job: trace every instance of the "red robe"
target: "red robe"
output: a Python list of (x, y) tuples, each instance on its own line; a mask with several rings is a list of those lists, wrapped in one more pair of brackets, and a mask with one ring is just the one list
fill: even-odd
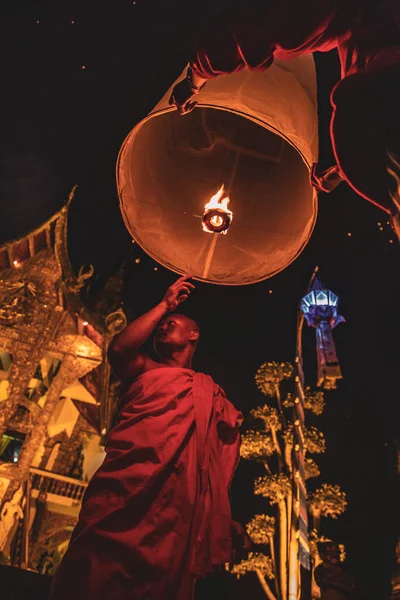
[(203, 577), (216, 565), (231, 561), (232, 550), (230, 505), (228, 491), (239, 457), (240, 439), (238, 429), (242, 416), (226, 398), (223, 392), (208, 376), (181, 368), (160, 368), (142, 374), (130, 386), (122, 398), (118, 423), (111, 432), (106, 448), (106, 458), (90, 482), (85, 494), (78, 522), (72, 535), (70, 545), (55, 576), (50, 600), (190, 600), (193, 595), (195, 577)]
[(231, 2), (225, 12), (220, 14), (216, 21), (205, 30), (198, 42), (191, 62), (192, 70), (203, 78), (208, 79), (247, 68), (251, 70), (266, 70), (275, 59), (289, 59), (306, 53), (338, 49), (342, 72), (342, 80), (331, 93), (334, 110), (331, 125), (331, 137), (337, 163), (349, 184), (362, 196), (387, 208), (391, 206), (389, 190), (390, 182), (387, 172), (387, 150), (400, 157), (400, 119), (398, 107), (398, 90), (400, 86), (400, 0), (248, 0)]

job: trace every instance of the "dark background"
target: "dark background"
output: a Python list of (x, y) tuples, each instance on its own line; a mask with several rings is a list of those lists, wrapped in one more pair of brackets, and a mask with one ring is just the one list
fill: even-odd
[[(176, 276), (159, 266), (131, 243), (120, 216), (114, 176), (117, 153), (128, 131), (150, 111), (185, 66), (195, 34), (221, 3), (208, 0), (117, 0), (61, 2), (10, 3), (2, 9), (1, 29), (3, 69), (2, 83), (0, 189), (0, 242), (17, 237), (39, 225), (63, 204), (73, 184), (80, 185), (70, 210), (69, 251), (75, 268), (92, 263), (97, 271), (91, 288), (98, 290), (128, 255), (125, 307), (132, 318), (156, 303)], [(350, 508), (338, 521), (323, 521), (323, 533), (347, 545), (347, 569), (364, 580), (374, 600), (388, 599), (399, 511), (396, 495), (396, 439), (399, 433), (398, 405), (399, 323), (399, 246), (384, 214), (342, 184), (332, 195), (321, 195), (318, 222), (311, 240), (301, 257), (280, 275), (254, 286), (226, 288), (197, 283), (196, 291), (185, 305), (185, 311), (199, 321), (203, 333), (195, 367), (211, 374), (224, 387), (229, 398), (244, 412), (264, 400), (254, 385), (254, 372), (264, 360), (293, 360), (297, 304), (317, 263), (324, 281), (340, 298), (340, 311), (348, 321), (336, 329), (335, 338), (344, 376), (336, 392), (327, 393), (327, 411), (317, 424), (327, 435), (328, 451), (319, 461), (325, 482), (339, 483), (347, 493)], [(336, 53), (316, 54), (319, 89), (321, 162), (330, 167), (333, 161), (329, 138), (330, 90), (340, 75)], [(240, 463), (233, 491), (235, 515), (245, 522), (256, 511), (263, 511), (263, 503), (252, 495), (252, 481), (258, 469), (246, 462)], [(247, 594), (263, 597), (255, 578), (248, 576), (238, 582), (226, 576), (203, 582), (198, 591), (199, 599), (229, 593), (232, 598)], [(315, 383), (315, 339), (313, 330), (305, 330), (305, 353), (307, 384)]]

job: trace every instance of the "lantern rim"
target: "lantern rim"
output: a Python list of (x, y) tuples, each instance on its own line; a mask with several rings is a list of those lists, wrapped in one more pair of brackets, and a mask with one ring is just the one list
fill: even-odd
[[(124, 157), (129, 148), (130, 141), (136, 136), (139, 130), (151, 120), (156, 117), (176, 111), (175, 106), (169, 106), (151, 112), (132, 128), (125, 138), (119, 151), (116, 164), (116, 177), (117, 191), (120, 209), (123, 218), (124, 224), (132, 239), (136, 243), (156, 262), (162, 266), (179, 275), (188, 275), (185, 271), (181, 270), (165, 261), (160, 261), (160, 259), (140, 242), (139, 235), (135, 239), (130, 232), (130, 224), (125, 211), (124, 204), (122, 200), (122, 187), (120, 183), (121, 164)], [(267, 276), (262, 276), (249, 282), (228, 282), (214, 281), (209, 278), (203, 278), (199, 276), (192, 276), (194, 280), (215, 285), (220, 285), (228, 287), (240, 287), (260, 283), (275, 276), (290, 266), (302, 253), (307, 245), (314, 230), (318, 214), (318, 197), (316, 191), (312, 189), (313, 217), (309, 231), (309, 236), (298, 249), (289, 262), (280, 268), (275, 270)], [(195, 109), (200, 108), (209, 109), (234, 114), (254, 123), (275, 134), (296, 150), (307, 169), (311, 169), (311, 165), (301, 150), (286, 136), (276, 128), (262, 120), (257, 118), (252, 115), (239, 110), (208, 103), (197, 102)]]

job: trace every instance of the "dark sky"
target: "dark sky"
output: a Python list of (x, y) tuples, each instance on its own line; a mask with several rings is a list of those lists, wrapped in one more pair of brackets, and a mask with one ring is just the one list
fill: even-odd
[[(119, 212), (114, 176), (117, 153), (128, 131), (149, 112), (184, 67), (193, 35), (218, 3), (203, 1), (105, 0), (101, 2), (36, 2), (36, 8), (11, 7), (2, 20), (2, 36), (8, 52), (2, 86), (0, 187), (1, 201), (0, 242), (21, 235), (39, 224), (61, 206), (73, 184), (80, 185), (70, 211), (69, 249), (75, 268), (91, 262), (95, 267), (98, 288), (128, 254), (126, 306), (131, 315), (139, 314), (157, 302), (176, 276), (159, 267), (130, 241)], [(296, 306), (317, 263), (325, 283), (340, 296), (340, 311), (347, 320), (335, 332), (344, 378), (336, 392), (327, 394), (328, 409), (318, 424), (326, 433), (329, 449), (323, 458), (324, 480), (341, 484), (348, 494), (349, 510), (338, 522), (326, 523), (324, 533), (347, 543), (349, 569), (366, 578), (376, 600), (384, 599), (392, 557), (395, 524), (394, 439), (398, 437), (399, 291), (400, 248), (386, 221), (386, 215), (356, 196), (343, 183), (332, 195), (321, 195), (318, 222), (311, 240), (301, 257), (280, 275), (254, 286), (227, 288), (199, 284), (184, 310), (199, 321), (203, 332), (196, 367), (210, 373), (225, 389), (230, 399), (245, 412), (263, 400), (254, 383), (255, 369), (265, 360), (293, 360), (294, 353)], [(321, 160), (328, 167), (333, 159), (329, 139), (329, 92), (339, 75), (336, 54), (316, 55), (319, 83)], [(242, 462), (234, 491), (235, 511), (244, 521), (257, 509), (252, 494), (253, 468)], [(308, 384), (315, 383), (314, 332), (308, 329), (305, 333), (305, 353)], [(218, 580), (210, 583), (207, 592), (227, 590), (233, 583)], [(245, 581), (229, 593), (242, 594)], [(385, 566), (375, 564), (383, 557)]]

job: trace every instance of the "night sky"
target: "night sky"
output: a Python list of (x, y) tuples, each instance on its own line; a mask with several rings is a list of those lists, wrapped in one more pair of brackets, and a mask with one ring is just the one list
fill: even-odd
[[(126, 135), (154, 106), (185, 66), (193, 36), (219, 2), (192, 0), (104, 0), (100, 2), (35, 2), (36, 9), (11, 8), (2, 18), (2, 36), (8, 52), (2, 85), (0, 188), (0, 242), (17, 237), (39, 225), (63, 205), (73, 184), (80, 185), (70, 210), (69, 249), (74, 268), (93, 263), (96, 273), (91, 289), (99, 290), (127, 256), (125, 309), (131, 319), (157, 303), (176, 276), (158, 265), (131, 242), (119, 212), (115, 181), (115, 165), (118, 151)], [(395, 440), (398, 436), (399, 292), (400, 250), (385, 214), (360, 198), (343, 184), (331, 195), (321, 195), (318, 220), (312, 239), (301, 256), (281, 274), (254, 286), (226, 288), (197, 283), (195, 291), (183, 310), (199, 321), (203, 335), (195, 364), (196, 369), (211, 373), (234, 404), (246, 413), (264, 399), (254, 386), (255, 369), (265, 360), (293, 360), (297, 306), (315, 266), (319, 265), (323, 282), (340, 296), (340, 312), (347, 320), (334, 332), (344, 377), (336, 392), (326, 393), (327, 411), (317, 424), (327, 435), (328, 451), (319, 461), (325, 482), (339, 483), (348, 494), (349, 510), (337, 521), (324, 521), (322, 532), (347, 545), (349, 570), (365, 580), (376, 600), (386, 599), (389, 575), (393, 566), (396, 523)], [(321, 162), (328, 166), (333, 163), (329, 138), (329, 91), (340, 75), (336, 54), (316, 55), (319, 85)], [(235, 516), (245, 521), (263, 506), (252, 496), (252, 481), (257, 469), (242, 461), (233, 490)], [(198, 593), (243, 593), (247, 585), (258, 587), (250, 576), (238, 584), (221, 578), (204, 585)], [(307, 384), (315, 384), (315, 333), (307, 328), (304, 338)]]

